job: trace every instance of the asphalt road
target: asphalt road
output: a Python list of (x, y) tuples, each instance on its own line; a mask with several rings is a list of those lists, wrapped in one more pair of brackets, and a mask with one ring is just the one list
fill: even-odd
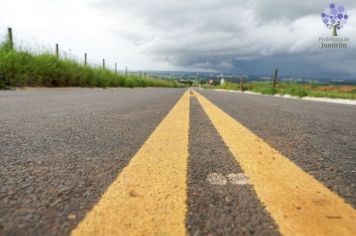
[(334, 104), (322, 102), (287, 99), (270, 96), (242, 94), (236, 93), (209, 91), (199, 91), (228, 114), (240, 122), (265, 141), (295, 163), (305, 171), (313, 176), (326, 186), (340, 195), (355, 208), (356, 206), (356, 106), (350, 105)]
[[(67, 235), (79, 224), (98, 201), (110, 185), (126, 166), (184, 93), (185, 89), (67, 89), (35, 89), (0, 92), (0, 235)], [(355, 106), (223, 92), (197, 90), (226, 113), (242, 124), (302, 169), (345, 200), (354, 208), (356, 207), (356, 111)], [(189, 156), (187, 160), (187, 208), (185, 226), (189, 235), (280, 235), (277, 223), (265, 208), (251, 185), (244, 181), (234, 184), (233, 177), (245, 175), (239, 164), (229, 150), (195, 97), (191, 97), (189, 116)]]
[(251, 185), (234, 185), (230, 183), (225, 185), (219, 184), (212, 184), (207, 181), (207, 176), (212, 173), (225, 176), (243, 173), (239, 165), (235, 160), (209, 120), (195, 97), (191, 99), (189, 150), (190, 156), (189, 155), (188, 189), (188, 212), (187, 225), (190, 235), (237, 235), (242, 234), (249, 235), (253, 234), (266, 235), (279, 235), (277, 226), (265, 210), (259, 201)]
[(61, 89), (36, 89), (28, 91), (0, 92), (0, 151), (1, 155), (0, 174), (0, 229), (4, 235), (66, 235), (80, 221), (122, 169), (129, 161), (177, 101), (184, 91), (173, 89)]

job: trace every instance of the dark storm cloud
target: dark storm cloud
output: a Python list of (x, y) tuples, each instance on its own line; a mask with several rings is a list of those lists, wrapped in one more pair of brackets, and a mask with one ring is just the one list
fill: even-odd
[[(126, 22), (127, 27), (118, 27), (113, 29), (119, 37), (127, 39), (140, 48), (141, 52), (158, 61), (164, 61), (181, 68), (217, 70), (224, 71), (242, 71), (246, 73), (264, 73), (276, 66), (283, 66), (288, 74), (298, 74), (326, 76), (330, 74), (351, 76), (356, 74), (356, 69), (352, 66), (348, 67), (351, 56), (350, 52), (355, 54), (355, 43), (350, 43), (348, 51), (342, 50), (327, 51), (321, 50), (318, 40), (319, 36), (329, 36), (329, 30), (324, 28), (320, 18), (320, 13), (329, 5), (329, 1), (319, 0), (314, 1), (256, 0), (201, 0), (191, 1), (185, 0), (177, 1), (169, 0), (163, 1), (125, 0), (115, 1), (93, 1), (91, 6), (100, 10), (114, 21)], [(346, 36), (356, 39), (356, 32), (354, 24), (350, 21), (344, 31)], [(356, 14), (356, 2), (352, 0), (346, 0), (342, 2), (349, 12)], [(325, 57), (339, 58), (337, 61), (325, 59)]]

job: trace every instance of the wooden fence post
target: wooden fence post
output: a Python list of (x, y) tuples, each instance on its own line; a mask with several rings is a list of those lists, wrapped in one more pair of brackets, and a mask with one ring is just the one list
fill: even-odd
[(8, 30), (8, 41), (10, 49), (13, 50), (14, 46), (13, 37), (12, 30), (13, 29), (9, 27)]
[(102, 66), (104, 70), (105, 68), (105, 59), (102, 59)]
[(240, 78), (240, 91), (243, 91), (244, 78), (242, 75)]
[(274, 73), (273, 80), (273, 88), (275, 88), (277, 83), (278, 72), (278, 68), (276, 68)]
[(84, 53), (84, 64), (86, 67), (87, 63), (87, 53)]
[(59, 57), (59, 46), (57, 42), (55, 50), (56, 56), (58, 59)]

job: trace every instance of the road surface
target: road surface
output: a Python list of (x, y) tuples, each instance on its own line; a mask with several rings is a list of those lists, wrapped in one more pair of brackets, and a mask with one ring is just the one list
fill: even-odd
[(356, 207), (356, 106), (215, 91), (175, 89), (89, 89), (67, 88), (63, 89), (31, 89), (0, 92), (0, 235), (223, 235), (292, 235), (297, 232), (303, 235), (355, 235)]

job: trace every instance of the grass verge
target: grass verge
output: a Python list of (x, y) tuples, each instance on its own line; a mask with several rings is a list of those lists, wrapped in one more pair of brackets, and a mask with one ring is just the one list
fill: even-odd
[[(276, 88), (273, 88), (271, 82), (251, 82), (244, 84), (244, 91), (250, 91), (258, 93), (272, 95), (276, 94), (285, 95), (290, 95), (300, 97), (307, 97), (305, 96), (314, 97), (326, 97), (331, 98), (352, 99), (356, 99), (356, 86), (327, 85), (315, 84), (301, 84), (289, 82), (287, 83), (281, 83), (277, 84)], [(240, 84), (228, 82), (223, 85), (206, 87), (207, 88), (223, 89), (232, 90), (240, 90)]]
[(0, 89), (5, 89), (11, 87), (36, 86), (57, 87), (67, 87), (71, 86), (78, 87), (130, 87), (183, 87), (178, 81), (172, 80), (154, 79), (131, 75), (127, 76), (110, 71), (102, 68), (82, 65), (75, 61), (70, 59), (62, 59), (48, 53), (37, 55), (26, 51), (12, 50), (6, 41), (0, 45)]

